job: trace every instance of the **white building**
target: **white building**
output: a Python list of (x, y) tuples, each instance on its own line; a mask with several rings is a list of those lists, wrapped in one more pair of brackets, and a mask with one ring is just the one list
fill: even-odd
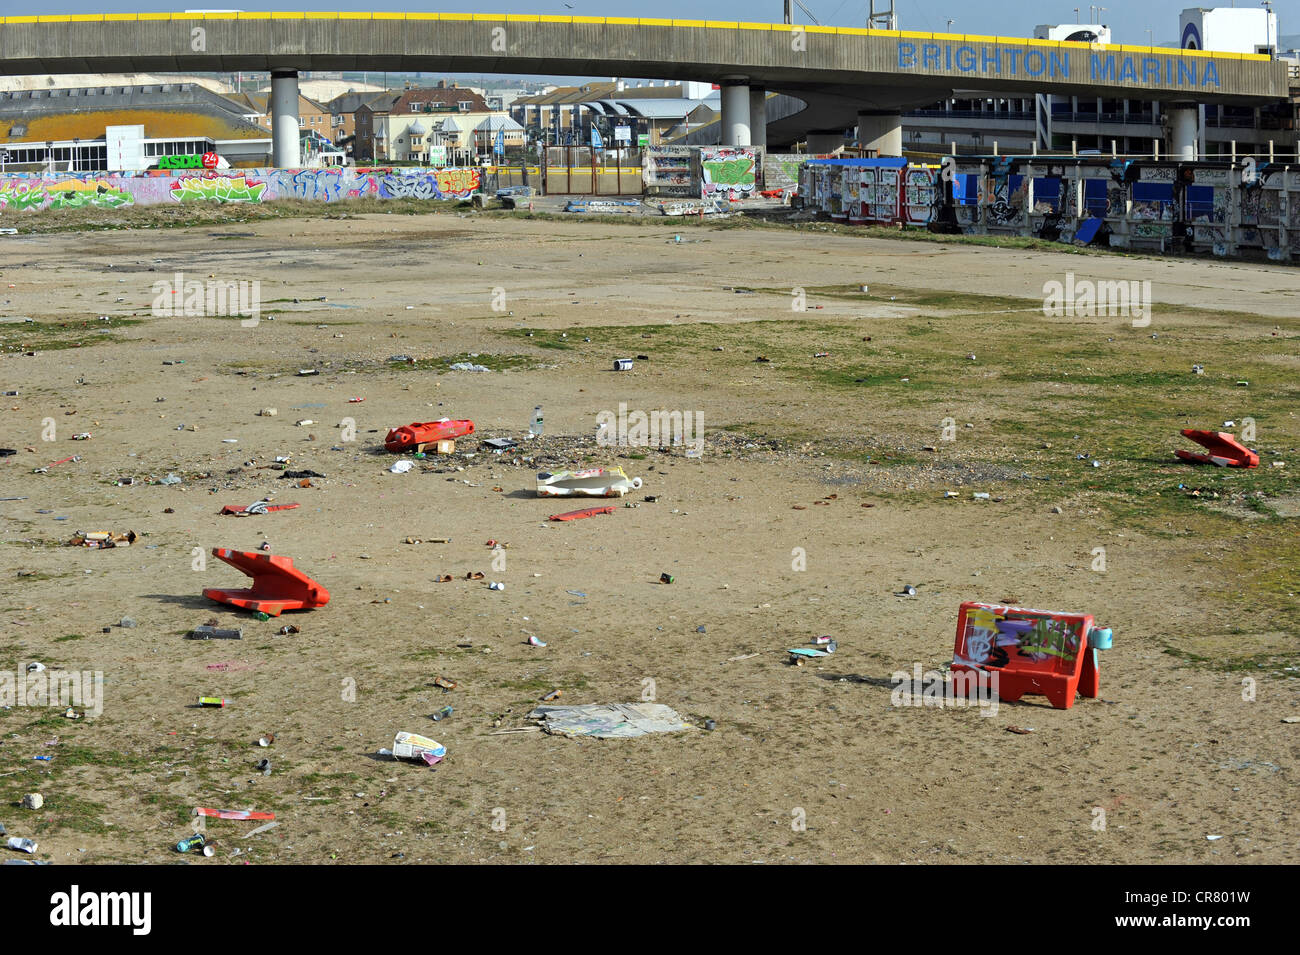
[(1183, 10), (1180, 16), (1180, 44), (1181, 48), (1228, 52), (1276, 55), (1278, 51), (1278, 24), (1276, 14), (1270, 9), (1231, 8), (1191, 8)]

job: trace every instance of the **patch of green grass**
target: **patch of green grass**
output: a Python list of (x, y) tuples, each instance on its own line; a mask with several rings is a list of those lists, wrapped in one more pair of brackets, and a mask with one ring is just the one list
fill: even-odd
[(13, 353), (55, 351), (93, 346), (119, 340), (113, 333), (118, 330), (141, 324), (143, 320), (112, 316), (102, 321), (97, 318), (71, 321), (44, 321), (27, 324), (0, 326), (0, 353)]
[(103, 815), (108, 809), (104, 804), (82, 797), (74, 791), (64, 790), (48, 796), (33, 829), (36, 834), (58, 831), (70, 831), (91, 834), (102, 834), (114, 831), (116, 824), (104, 820)]

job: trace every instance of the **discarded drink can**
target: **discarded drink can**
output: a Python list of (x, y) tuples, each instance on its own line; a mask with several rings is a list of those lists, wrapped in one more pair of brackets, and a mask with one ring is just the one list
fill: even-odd
[(195, 849), (202, 849), (207, 843), (206, 837), (202, 834), (196, 834), (178, 842), (175, 847), (177, 852), (182, 853), (187, 853)]
[(268, 747), (275, 741), (275, 734), (268, 733), (259, 738), (258, 743), (260, 747)]
[(614, 370), (619, 371), (624, 371), (631, 370), (633, 366), (633, 359), (614, 359)]
[(25, 852), (31, 854), (36, 852), (38, 845), (35, 841), (30, 839), (17, 837), (11, 837), (7, 842), (8, 848), (17, 851)]
[(449, 705), (442, 708), (430, 717), (435, 721), (440, 721), (453, 713), (453, 708)]
[(667, 584), (672, 584), (675, 579), (674, 575), (669, 574), (665, 572), (661, 574), (660, 579), (660, 583)]
[(206, 857), (212, 858), (211, 857), (215, 856), (215, 841), (208, 841), (203, 845), (202, 854)]
[(269, 759), (263, 758), (254, 767), (265, 775), (270, 775), (272, 765)]
[(199, 705), (202, 707), (212, 707), (223, 708), (227, 705), (227, 701), (223, 698), (199, 697)]

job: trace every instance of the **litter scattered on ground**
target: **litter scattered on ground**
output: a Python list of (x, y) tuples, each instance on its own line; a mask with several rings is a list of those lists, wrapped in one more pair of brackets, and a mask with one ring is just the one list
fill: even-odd
[(428, 765), (435, 765), (446, 757), (446, 747), (440, 743), (422, 735), (406, 732), (397, 732), (392, 750), (380, 750), (381, 755), (391, 755), (394, 759), (422, 762)]
[(187, 637), (191, 639), (202, 640), (215, 639), (242, 639), (242, 628), (225, 629), (204, 624), (194, 628)]
[(591, 704), (553, 707), (545, 706), (538, 707), (528, 714), (528, 718), (541, 721), (541, 728), (549, 734), (572, 737), (619, 738), (634, 738), (653, 733), (666, 733), (683, 731), (694, 727), (668, 706), (656, 703), (630, 703), (626, 704)]
[(246, 506), (234, 505), (227, 505), (222, 507), (220, 514), (244, 516), (263, 514), (280, 511), (296, 509), (301, 505), (297, 503), (273, 504), (267, 499), (263, 499)]
[(106, 549), (120, 547), (128, 547), (136, 541), (139, 535), (134, 531), (120, 532), (99, 531), (93, 532), (85, 532), (79, 531), (67, 542), (72, 546), (80, 546), (92, 549)]
[(231, 810), (204, 808), (200, 807), (193, 810), (193, 815), (224, 820), (249, 821), (270, 821), (275, 819), (275, 814), (271, 812), (262, 812), (251, 810)]

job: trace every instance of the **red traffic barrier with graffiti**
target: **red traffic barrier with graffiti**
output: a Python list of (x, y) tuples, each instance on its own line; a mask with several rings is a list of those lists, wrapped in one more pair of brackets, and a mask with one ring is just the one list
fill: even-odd
[(475, 427), (473, 420), (463, 420), (443, 419), (435, 422), (417, 423), (389, 430), (385, 439), (385, 448), (391, 452), (400, 453), (424, 444), (428, 444), (443, 440), (451, 440), (474, 433)]
[[(1016, 702), (1025, 694), (1044, 695), (1054, 708), (1071, 709), (1077, 693), (1095, 699), (1099, 690), (1099, 665), (1096, 651), (1111, 647), (1112, 631), (1095, 627), (1092, 615), (1038, 610), (978, 602), (965, 602), (960, 605), (952, 670), (956, 672), (974, 671), (981, 681), (986, 673), (998, 700)], [(972, 688), (968, 680), (954, 680), (959, 692)]]
[(205, 588), (202, 595), (208, 599), (277, 617), (285, 610), (312, 609), (324, 606), (330, 599), (328, 591), (317, 582), (293, 566), (293, 558), (260, 552), (240, 552), (225, 548), (214, 548), (212, 554), (253, 579), (253, 587), (244, 589)]
[(1207, 463), (1222, 467), (1256, 468), (1259, 463), (1258, 455), (1242, 445), (1229, 433), (1187, 429), (1182, 429), (1181, 434), (1208, 450), (1210, 454), (1205, 454), (1179, 449), (1175, 453), (1179, 458), (1195, 463)]

